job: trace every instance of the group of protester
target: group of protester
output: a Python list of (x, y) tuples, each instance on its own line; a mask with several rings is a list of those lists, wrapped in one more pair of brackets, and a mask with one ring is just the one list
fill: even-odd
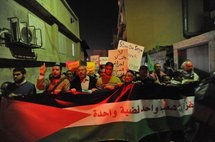
[[(23, 68), (15, 68), (13, 71), (13, 75), (14, 83), (6, 82), (1, 85), (1, 90), (3, 95), (9, 98), (18, 97), (34, 96), (37, 92), (36, 90), (43, 90), (44, 93), (53, 94), (55, 95), (60, 93), (64, 93), (76, 95), (83, 93), (87, 93), (90, 94), (98, 90), (108, 90), (112, 91), (116, 90), (121, 92), (125, 92), (133, 87), (133, 85), (138, 84), (143, 85), (139, 88), (145, 93), (144, 87), (147, 88), (153, 88), (153, 85), (168, 86), (180, 86), (185, 84), (189, 84), (195, 82), (199, 82), (200, 80), (199, 76), (195, 73), (193, 69), (193, 65), (191, 60), (187, 60), (182, 63), (180, 70), (175, 70), (168, 66), (164, 66), (164, 70), (161, 69), (161, 65), (158, 63), (154, 64), (154, 71), (150, 72), (147, 65), (143, 65), (139, 67), (139, 72), (136, 72), (129, 70), (122, 76), (118, 77), (112, 74), (113, 72), (114, 64), (108, 61), (105, 65), (101, 65), (98, 71), (98, 75), (94, 74), (87, 74), (87, 68), (85, 65), (81, 65), (74, 71), (68, 71), (64, 73), (62, 71), (62, 67), (56, 64), (52, 68), (49, 78), (45, 78), (47, 69), (45, 64), (42, 65), (39, 70), (39, 75), (36, 84), (34, 84), (26, 80), (26, 70)], [(153, 140), (157, 141), (167, 137), (176, 135), (176, 138), (180, 141), (178, 138), (184, 139), (183, 135), (185, 134), (181, 131), (173, 132), (169, 133), (159, 134), (149, 136), (144, 138), (143, 142)], [(119, 95), (118, 100), (123, 97), (122, 93), (114, 93)], [(199, 86), (200, 90), (202, 94), (201, 86), (205, 86), (203, 81)], [(199, 127), (198, 129), (202, 130), (203, 127)], [(201, 125), (206, 126), (205, 122)], [(185, 136), (188, 135), (189, 137), (189, 131)], [(213, 132), (209, 128), (209, 132)], [(196, 137), (196, 135), (190, 134), (191, 135)], [(213, 82), (210, 79), (209, 82)], [(214, 86), (214, 81), (212, 85)], [(184, 134), (179, 134), (181, 132)], [(204, 87), (202, 90), (205, 90)]]
[(42, 65), (39, 70), (39, 76), (37, 79), (36, 85), (26, 80), (26, 70), (23, 68), (15, 68), (13, 71), (13, 76), (14, 82), (12, 83), (7, 82), (2, 84), (1, 89), (3, 94), (9, 97), (32, 95), (36, 94), (36, 88), (45, 92), (52, 94), (58, 94), (61, 92), (70, 92), (73, 94), (77, 94), (81, 92), (86, 92), (91, 93), (97, 90), (113, 90), (118, 88), (122, 86), (126, 86), (129, 84), (140, 83), (149, 85), (154, 83), (162, 85), (178, 85), (200, 80), (199, 77), (193, 70), (193, 65), (191, 60), (186, 60), (182, 65), (180, 70), (174, 71), (171, 67), (163, 71), (161, 69), (161, 65), (158, 63), (154, 64), (154, 71), (150, 72), (147, 66), (143, 65), (139, 68), (139, 72), (135, 72), (129, 69), (123, 76), (119, 77), (113, 75), (114, 64), (108, 61), (105, 65), (101, 65), (98, 71), (98, 75), (92, 74), (87, 74), (87, 68), (85, 65), (81, 65), (74, 71), (67, 71), (66, 73), (62, 73), (62, 67), (56, 64), (52, 68), (51, 73), (48, 79), (44, 77), (47, 69), (45, 64)]

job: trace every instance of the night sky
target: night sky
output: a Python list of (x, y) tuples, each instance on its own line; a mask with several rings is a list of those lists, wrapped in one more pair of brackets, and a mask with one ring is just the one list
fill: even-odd
[(71, 7), (74, 12), (79, 19), (80, 31), (80, 39), (85, 40), (90, 48), (87, 51), (89, 55), (91, 54), (93, 50), (100, 50), (104, 49), (107, 50), (112, 48), (113, 37), (113, 33), (117, 32), (116, 31), (118, 15), (118, 9), (117, 0), (67, 0), (67, 2)]

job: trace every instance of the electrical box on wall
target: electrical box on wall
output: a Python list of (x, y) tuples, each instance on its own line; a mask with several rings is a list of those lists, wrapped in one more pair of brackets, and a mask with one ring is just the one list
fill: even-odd
[(28, 22), (20, 22), (18, 17), (10, 17), (12, 18), (8, 18), (8, 19), (10, 23), (10, 28), (8, 33), (5, 33), (5, 44), (10, 50), (13, 57), (23, 59), (31, 59), (35, 60), (37, 57), (33, 49), (37, 49), (42, 47), (42, 34), (41, 29), (37, 28), (34, 26), (28, 24)]
[[(11, 34), (11, 42), (14, 43), (19, 44), (19, 43), (24, 46), (24, 45), (28, 47), (29, 48), (40, 48), (42, 45), (42, 41), (37, 41), (38, 39), (42, 40), (42, 38), (41, 29), (34, 28), (36, 27), (34, 26), (29, 26), (27, 22), (20, 22), (18, 18), (16, 17), (10, 17), (12, 18), (8, 18), (10, 22)], [(41, 44), (38, 44), (39, 43)]]

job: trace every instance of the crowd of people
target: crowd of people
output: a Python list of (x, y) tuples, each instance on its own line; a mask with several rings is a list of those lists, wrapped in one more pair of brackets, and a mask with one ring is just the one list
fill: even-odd
[[(191, 60), (185, 60), (182, 64), (180, 69), (175, 70), (169, 66), (164, 66), (162, 71), (161, 64), (157, 63), (154, 64), (154, 71), (150, 72), (147, 65), (143, 65), (139, 67), (139, 72), (135, 72), (131, 70), (129, 70), (123, 75), (119, 77), (113, 74), (114, 64), (108, 61), (105, 65), (100, 65), (99, 69), (97, 74), (88, 73), (86, 65), (80, 65), (77, 69), (73, 71), (69, 70), (64, 73), (61, 66), (57, 64), (53, 66), (51, 72), (47, 78), (45, 77), (47, 72), (47, 68), (45, 64), (42, 65), (39, 70), (39, 74), (37, 80), (35, 84), (30, 82), (26, 80), (26, 72), (25, 68), (15, 68), (12, 73), (14, 82), (4, 82), (1, 86), (1, 90), (2, 96), (9, 98), (33, 96), (37, 93), (36, 89), (41, 90), (45, 93), (53, 95), (57, 95), (61, 93), (76, 95), (84, 93), (90, 94), (98, 90), (114, 91), (115, 90), (122, 92), (117, 94), (119, 95), (118, 100), (123, 97), (123, 92), (125, 92), (132, 88), (135, 84), (139, 84), (145, 86), (142, 88), (153, 88), (153, 85), (167, 86), (180, 86), (201, 81), (199, 76), (195, 73), (193, 68), (193, 64)], [(171, 133), (164, 133), (164, 137), (162, 134), (154, 135), (144, 138), (143, 142), (147, 141), (148, 137), (149, 141), (155, 139), (155, 141), (177, 134), (182, 131)], [(181, 135), (179, 134), (176, 139), (181, 138), (183, 134)], [(201, 89), (201, 83), (200, 86)]]
[(38, 76), (36, 84), (26, 81), (26, 70), (23, 68), (14, 68), (13, 73), (14, 83), (6, 82), (1, 85), (2, 94), (10, 98), (12, 97), (21, 96), (32, 95), (36, 94), (36, 88), (50, 94), (56, 94), (70, 92), (73, 94), (77, 94), (83, 92), (91, 93), (97, 90), (113, 90), (126, 85), (130, 84), (141, 83), (147, 85), (153, 84), (168, 85), (177, 85), (186, 84), (191, 82), (200, 81), (199, 76), (195, 73), (193, 69), (193, 65), (191, 60), (187, 60), (182, 63), (180, 70), (174, 70), (170, 67), (164, 67), (165, 70), (161, 70), (161, 66), (158, 62), (154, 64), (154, 71), (150, 72), (146, 64), (139, 67), (139, 72), (135, 72), (131, 70), (129, 70), (123, 75), (119, 77), (113, 74), (114, 65), (112, 62), (108, 62), (104, 65), (100, 65), (99, 69), (97, 74), (88, 73), (86, 65), (80, 65), (77, 69), (72, 71), (62, 72), (62, 67), (57, 64), (53, 66), (50, 74), (49, 78), (45, 78), (46, 70), (46, 65), (44, 64), (40, 67)]

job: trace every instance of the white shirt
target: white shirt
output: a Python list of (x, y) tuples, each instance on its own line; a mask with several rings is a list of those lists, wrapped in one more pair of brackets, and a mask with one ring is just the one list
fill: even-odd
[(88, 90), (89, 88), (89, 84), (90, 80), (89, 76), (86, 76), (81, 83), (82, 90)]

